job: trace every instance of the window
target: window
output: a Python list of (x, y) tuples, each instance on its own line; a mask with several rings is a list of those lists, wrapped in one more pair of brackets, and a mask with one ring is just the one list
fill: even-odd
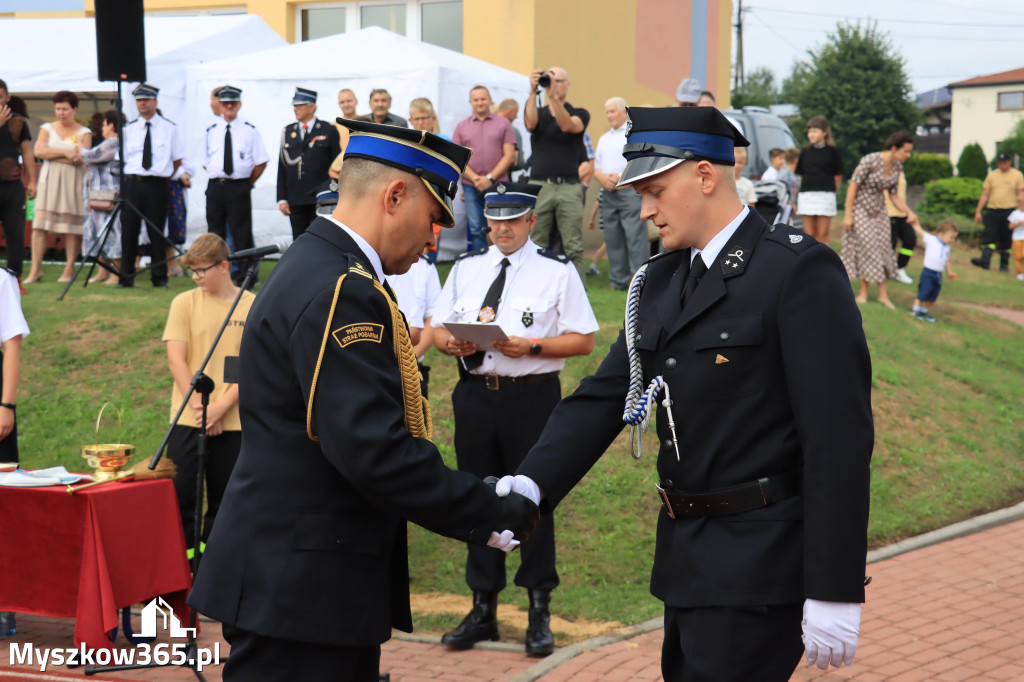
[(1007, 92), (1000, 92), (997, 96), (997, 111), (1018, 110), (1024, 109), (1024, 91), (1011, 91)]
[(299, 5), (296, 9), (296, 40), (304, 41), (357, 30), (370, 26), (379, 26), (393, 32), (459, 52), (463, 50), (463, 0), (394, 0), (390, 2), (361, 0), (350, 0), (328, 3)]
[(346, 8), (324, 8), (322, 9), (301, 9), (301, 42), (346, 32)]
[(406, 35), (406, 22), (407, 8), (405, 3), (397, 4), (375, 4), (364, 5), (360, 7), (360, 27), (379, 26), (397, 34)]
[(431, 43), (458, 52), (463, 52), (463, 24), (462, 1), (451, 1), (423, 3), (421, 7), (421, 41)]

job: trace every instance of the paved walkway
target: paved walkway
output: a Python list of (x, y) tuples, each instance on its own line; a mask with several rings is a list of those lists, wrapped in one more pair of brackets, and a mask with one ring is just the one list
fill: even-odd
[[(908, 682), (919, 680), (1024, 680), (1024, 526), (1023, 503), (870, 553), (868, 573), (873, 576), (864, 610), (860, 646), (855, 665), (825, 674), (801, 665), (792, 679), (799, 682), (817, 679)], [(384, 644), (381, 670), (390, 673), (392, 682), (529, 682), (658, 681), (662, 632), (658, 622), (653, 621), (558, 650), (547, 659), (527, 659), (518, 645), (502, 643), (487, 644), (466, 652), (449, 652), (432, 637), (403, 636)], [(38, 647), (69, 647), (74, 626), (72, 620), (21, 615), (18, 634), (1, 642), (32, 642)], [(0, 680), (57, 680), (84, 674), (63, 668), (38, 675), (27, 665), (9, 669), (9, 646), (0, 646)], [(194, 679), (188, 670), (169, 668), (107, 674), (90, 679), (155, 681)], [(228, 651), (216, 623), (204, 623), (199, 645), (208, 648), (219, 642), (225, 655)], [(220, 680), (220, 666), (203, 671), (208, 680)]]

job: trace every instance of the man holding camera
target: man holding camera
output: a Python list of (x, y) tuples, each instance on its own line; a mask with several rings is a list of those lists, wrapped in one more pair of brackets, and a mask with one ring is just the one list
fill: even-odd
[[(567, 72), (562, 67), (554, 67), (546, 71), (536, 70), (530, 76), (530, 93), (524, 105), (524, 124), (531, 134), (533, 154), (530, 174), (532, 183), (542, 185), (536, 208), (537, 222), (533, 232), (533, 240), (544, 248), (550, 246), (552, 226), (557, 223), (565, 253), (573, 262), (581, 278), (585, 280), (582, 233), (583, 208), (578, 168), (579, 157), (583, 142), (583, 135), (590, 118), (588, 110), (574, 107), (565, 100), (570, 84)], [(547, 105), (539, 108), (536, 95), (542, 87), (547, 94)]]

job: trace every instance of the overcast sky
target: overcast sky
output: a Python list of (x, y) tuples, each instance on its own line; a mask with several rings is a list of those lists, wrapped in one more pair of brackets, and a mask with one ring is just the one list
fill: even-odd
[[(764, 66), (775, 72), (777, 84), (790, 74), (794, 61), (808, 59), (807, 50), (825, 43), (828, 36), (842, 20), (859, 21), (865, 26), (868, 19), (876, 20), (878, 29), (888, 33), (893, 47), (904, 57), (909, 78), (914, 92), (921, 92), (973, 77), (1024, 67), (1024, 3), (1020, 0), (816, 0), (742, 0), (744, 9), (743, 36), (745, 72), (749, 74), (755, 67)], [(734, 22), (739, 0), (734, 0)]]

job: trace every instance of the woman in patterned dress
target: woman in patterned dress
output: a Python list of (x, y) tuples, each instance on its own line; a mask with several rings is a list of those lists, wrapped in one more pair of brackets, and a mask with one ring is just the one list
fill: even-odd
[(894, 134), (886, 141), (883, 151), (869, 154), (861, 159), (850, 181), (845, 202), (844, 231), (841, 243), (841, 257), (850, 279), (860, 279), (860, 290), (856, 297), (857, 303), (866, 303), (868, 298), (868, 283), (877, 283), (878, 301), (890, 309), (895, 309), (887, 294), (887, 280), (896, 276), (896, 263), (890, 238), (891, 232), (884, 192), (888, 190), (893, 203), (901, 212), (905, 212), (909, 223), (914, 224), (918, 222), (917, 216), (906, 205), (896, 192), (902, 165), (912, 154), (913, 139), (908, 132), (901, 131)]

